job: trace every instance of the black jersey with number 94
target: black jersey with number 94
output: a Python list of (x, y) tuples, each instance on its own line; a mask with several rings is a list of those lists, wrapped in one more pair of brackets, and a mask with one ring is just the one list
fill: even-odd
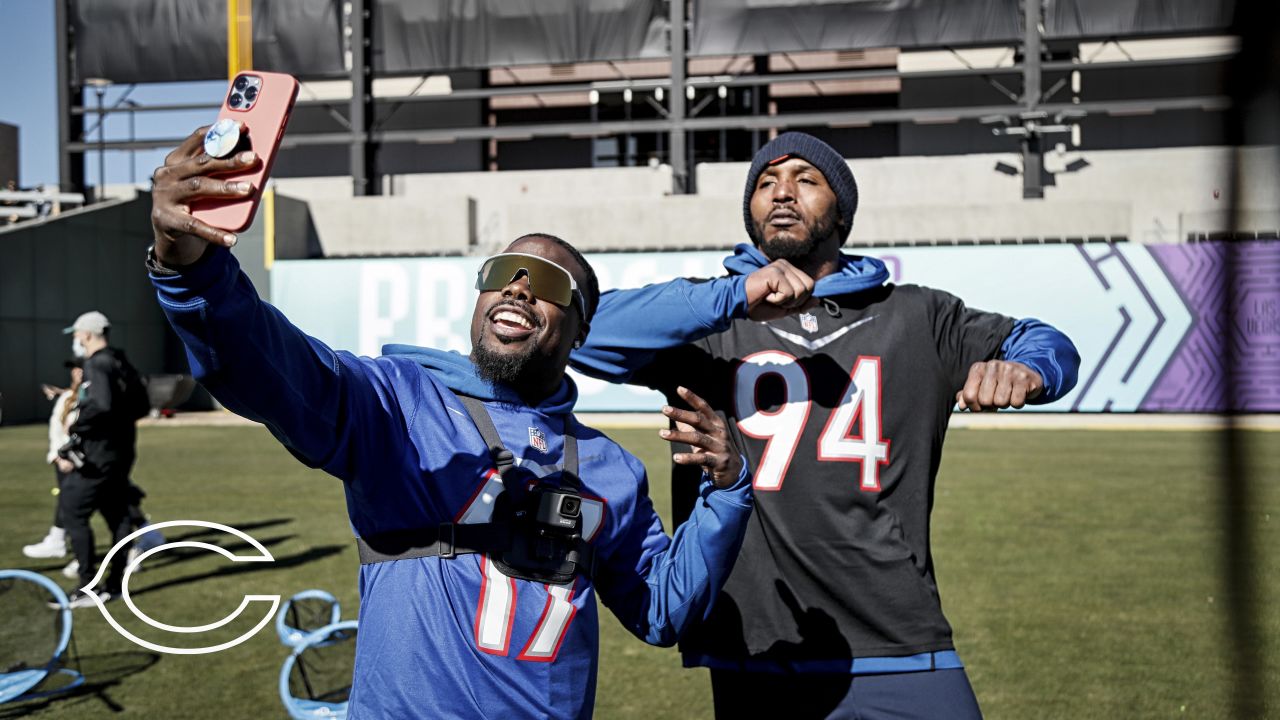
[[(766, 323), (740, 319), (724, 332), (661, 353), (632, 380), (659, 390), (677, 404), (676, 386), (689, 386), (724, 415), (754, 471), (755, 509), (741, 554), (710, 618), (681, 643), (687, 659), (706, 656), (724, 660), (821, 661), (908, 655), (952, 648), (951, 631), (940, 607), (929, 543), (929, 519), (944, 436), (957, 391), (962, 388), (971, 363), (995, 358), (1014, 324), (1013, 318), (969, 309), (955, 296), (926, 287), (890, 285), (830, 300), (809, 312)], [(677, 522), (684, 520), (697, 497), (699, 469), (673, 465), (673, 496)]]

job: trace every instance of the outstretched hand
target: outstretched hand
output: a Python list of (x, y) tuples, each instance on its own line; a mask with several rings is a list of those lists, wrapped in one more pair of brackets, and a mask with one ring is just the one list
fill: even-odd
[(998, 360), (973, 363), (964, 388), (957, 393), (956, 399), (959, 409), (977, 412), (995, 410), (1008, 407), (1021, 408), (1029, 401), (1040, 395), (1044, 386), (1042, 377), (1028, 366), (1018, 362)]
[(687, 388), (681, 387), (676, 390), (680, 397), (692, 407), (692, 411), (665, 406), (662, 413), (675, 422), (676, 430), (663, 429), (658, 434), (665, 440), (691, 445), (692, 452), (672, 454), (672, 459), (676, 464), (701, 466), (706, 474), (710, 475), (715, 486), (721, 489), (730, 487), (739, 479), (743, 466), (742, 456), (733, 441), (723, 420), (715, 413), (707, 402)]
[(253, 189), (248, 182), (216, 179), (216, 175), (245, 170), (253, 167), (261, 161), (252, 151), (244, 151), (224, 159), (213, 158), (203, 151), (203, 140), (208, 126), (198, 129), (165, 158), (164, 164), (153, 173), (153, 206), (151, 216), (155, 241), (155, 253), (158, 260), (168, 266), (190, 265), (199, 259), (209, 244), (231, 247), (236, 243), (236, 235), (209, 225), (191, 215), (190, 201), (202, 198), (237, 199), (249, 196)]
[(756, 321), (772, 320), (807, 309), (816, 303), (812, 298), (815, 282), (809, 275), (798, 269), (785, 259), (778, 259), (749, 274), (746, 281), (746, 289), (749, 318)]

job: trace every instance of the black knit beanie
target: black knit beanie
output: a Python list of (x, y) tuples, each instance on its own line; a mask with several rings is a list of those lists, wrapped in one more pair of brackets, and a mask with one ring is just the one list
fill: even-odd
[(782, 162), (791, 157), (799, 157), (809, 162), (821, 172), (837, 198), (837, 208), (843, 223), (841, 243), (848, 239), (858, 202), (858, 193), (855, 179), (845, 160), (834, 149), (818, 138), (799, 132), (787, 132), (770, 141), (756, 153), (748, 175), (744, 193), (743, 210), (745, 225), (750, 237), (754, 230), (750, 207), (758, 177), (768, 166)]

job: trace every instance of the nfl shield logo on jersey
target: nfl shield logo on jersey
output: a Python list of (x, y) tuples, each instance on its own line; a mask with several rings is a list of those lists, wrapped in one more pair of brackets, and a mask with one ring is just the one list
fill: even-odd
[(818, 325), (816, 315), (807, 312), (799, 315), (802, 329), (810, 333), (814, 333), (818, 331)]
[(533, 427), (529, 427), (529, 444), (535, 449), (541, 452), (547, 452), (548, 446), (546, 438), (543, 432), (538, 429)]

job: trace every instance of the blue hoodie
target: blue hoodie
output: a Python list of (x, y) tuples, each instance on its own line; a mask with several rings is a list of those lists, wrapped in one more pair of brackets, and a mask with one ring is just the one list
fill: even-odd
[[(770, 263), (769, 259), (756, 247), (743, 243), (723, 262), (729, 276), (707, 280), (678, 279), (631, 290), (612, 290), (602, 294), (586, 345), (571, 354), (571, 366), (587, 375), (613, 382), (629, 382), (635, 372), (649, 364), (658, 351), (679, 346), (728, 329), (734, 319), (747, 318), (746, 276)], [(1045, 390), (1030, 404), (1043, 404), (1057, 400), (1074, 388), (1080, 358), (1069, 338), (1039, 319), (1018, 319), (1001, 348), (1002, 359), (1020, 362), (1041, 374)], [(826, 298), (855, 293), (883, 285), (890, 278), (886, 266), (878, 259), (841, 253), (839, 271), (816, 281), (813, 297)]]
[[(449, 522), (487, 522), (500, 492), (520, 492), (535, 478), (557, 481), (566, 417), (578, 442), (585, 536), (596, 548), (598, 568), (594, 581), (581, 576), (569, 585), (548, 585), (505, 577), (482, 555), (401, 560), (360, 567), (361, 606), (354, 681), (348, 708), (352, 717), (585, 718), (592, 714), (597, 666), (598, 624), (595, 591), (629, 631), (650, 644), (672, 645), (690, 624), (705, 616), (739, 551), (751, 507), (749, 475), (745, 471), (732, 488), (717, 491), (706, 481), (693, 516), (668, 538), (649, 499), (643, 464), (611, 440), (571, 418), (577, 390), (568, 377), (555, 393), (531, 408), (511, 388), (481, 380), (467, 356), (396, 344), (374, 359), (334, 350), (290, 324), (277, 309), (261, 301), (230, 252), (218, 248), (181, 274), (151, 274), (162, 308), (185, 345), (193, 374), (231, 411), (263, 423), (301, 462), (343, 479), (350, 523), (359, 536)], [(483, 400), (517, 466), (504, 489), (482, 438), (456, 396), (457, 391)]]

